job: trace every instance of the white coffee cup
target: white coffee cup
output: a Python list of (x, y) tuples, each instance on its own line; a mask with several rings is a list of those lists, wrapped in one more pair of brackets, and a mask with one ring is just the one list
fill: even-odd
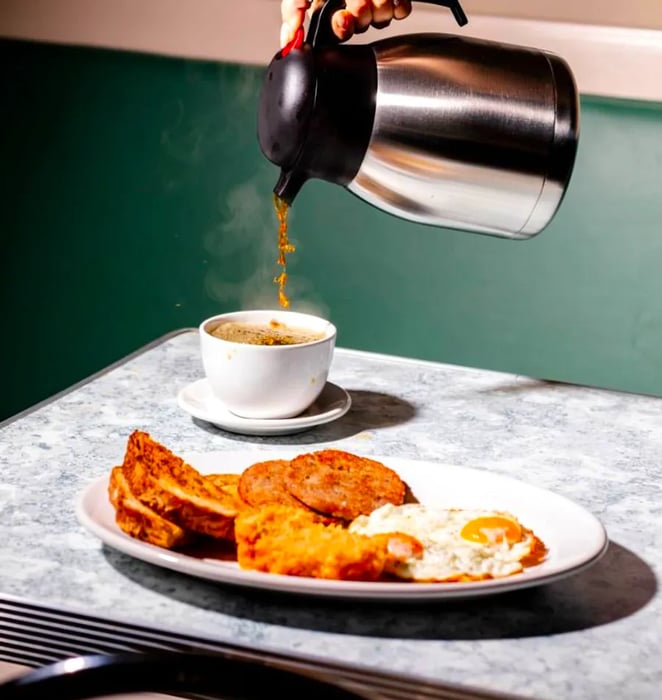
[[(337, 332), (335, 326), (327, 320), (313, 315), (283, 310), (245, 310), (217, 315), (203, 321), (199, 327), (200, 347), (204, 370), (214, 396), (221, 401), (228, 410), (238, 416), (255, 419), (278, 419), (294, 417), (308, 408), (317, 398), (325, 386), (333, 357)], [(293, 344), (254, 344), (216, 337), (210, 332), (229, 322), (262, 326), (266, 329), (274, 325), (287, 331), (302, 331), (319, 337), (310, 341)]]

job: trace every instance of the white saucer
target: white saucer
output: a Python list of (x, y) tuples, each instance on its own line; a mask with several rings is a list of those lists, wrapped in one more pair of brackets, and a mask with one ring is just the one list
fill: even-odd
[(240, 417), (232, 413), (213, 395), (207, 379), (203, 378), (188, 385), (178, 392), (177, 400), (180, 407), (194, 417), (231, 432), (249, 435), (283, 435), (295, 433), (336, 420), (346, 414), (351, 405), (351, 397), (344, 389), (332, 383), (327, 382), (319, 397), (308, 409), (298, 416), (286, 419), (253, 419)]

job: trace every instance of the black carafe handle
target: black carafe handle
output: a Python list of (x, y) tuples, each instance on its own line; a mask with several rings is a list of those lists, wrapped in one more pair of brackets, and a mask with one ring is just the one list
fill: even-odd
[[(314, 48), (335, 45), (340, 42), (333, 31), (331, 20), (332, 16), (335, 12), (344, 8), (346, 4), (344, 0), (327, 0), (321, 8), (312, 15), (307, 35), (306, 42)], [(459, 26), (464, 26), (469, 22), (458, 0), (417, 0), (417, 1), (449, 8)]]

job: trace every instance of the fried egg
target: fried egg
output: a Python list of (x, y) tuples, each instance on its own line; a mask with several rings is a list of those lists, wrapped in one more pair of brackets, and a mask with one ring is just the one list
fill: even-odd
[(447, 509), (416, 503), (397, 506), (387, 504), (366, 515), (362, 515), (353, 520), (349, 527), (350, 531), (366, 535), (400, 532), (416, 538), (423, 546), (422, 553), (394, 563), (390, 573), (401, 579), (430, 582), (476, 580), (505, 577), (521, 572), (526, 564), (537, 563), (544, 557), (544, 545), (531, 531), (524, 528), (512, 514), (497, 511), (474, 509)]

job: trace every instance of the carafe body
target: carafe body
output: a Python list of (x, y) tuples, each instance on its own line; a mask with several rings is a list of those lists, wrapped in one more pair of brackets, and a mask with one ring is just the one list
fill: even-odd
[[(572, 72), (564, 59), (545, 51), (448, 34), (418, 34), (397, 36), (361, 45), (340, 45), (330, 30), (331, 13), (344, 4), (338, 0), (330, 0), (313, 16), (306, 43), (288, 53), (278, 52), (266, 72), (258, 115), (258, 137), (263, 153), (282, 170), (273, 192), (290, 204), (306, 181), (314, 177), (341, 185), (370, 204), (399, 217), (425, 224), (513, 238), (530, 238), (548, 225), (561, 203), (573, 170), (579, 135), (579, 96)], [(454, 0), (433, 0), (451, 6), (460, 25), (467, 20)]]
[(345, 186), (357, 196), (397, 216), (423, 223), (515, 237), (528, 237), (543, 229), (556, 212), (567, 186), (574, 163), (579, 127), (579, 111), (576, 87), (568, 66), (558, 57), (543, 52), (453, 36), (432, 34), (405, 36), (372, 43), (377, 76), (373, 124), (367, 148), (355, 177)]

